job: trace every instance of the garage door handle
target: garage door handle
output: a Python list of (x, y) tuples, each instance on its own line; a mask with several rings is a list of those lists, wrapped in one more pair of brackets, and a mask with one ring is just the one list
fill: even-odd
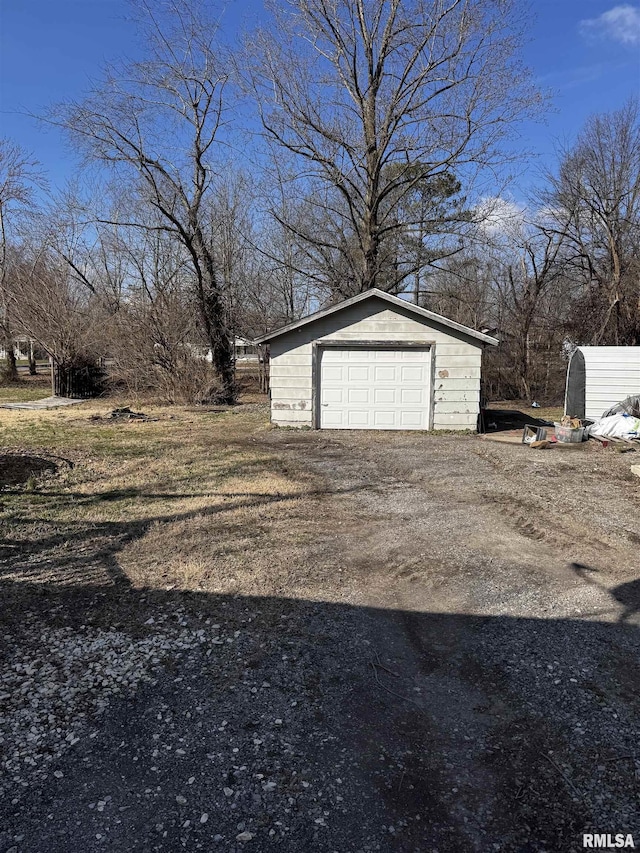
[(329, 404), (321, 404), (322, 406), (327, 407), (328, 407)]

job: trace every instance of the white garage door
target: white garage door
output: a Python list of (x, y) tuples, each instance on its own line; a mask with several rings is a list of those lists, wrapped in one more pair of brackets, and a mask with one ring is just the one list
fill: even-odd
[(429, 348), (389, 348), (332, 347), (320, 349), (320, 429), (367, 429), (420, 430), (429, 428), (430, 380), (431, 372)]

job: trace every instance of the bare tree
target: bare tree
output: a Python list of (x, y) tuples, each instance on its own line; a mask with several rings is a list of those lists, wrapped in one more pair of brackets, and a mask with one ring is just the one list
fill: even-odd
[(276, 5), (274, 27), (254, 36), (241, 72), (257, 100), (267, 136), (305, 163), (303, 182), (311, 206), (316, 198), (318, 208), (336, 227), (316, 232), (319, 216), (311, 217), (312, 230), (299, 223), (286, 223), (317, 252), (325, 252), (350, 270), (355, 292), (382, 285), (396, 290), (401, 282), (384, 274), (386, 247), (398, 234), (420, 224), (416, 211), (406, 204), (401, 217), (397, 211), (420, 184), (453, 175), (466, 185), (477, 170), (490, 170), (505, 160), (502, 145), (515, 121), (537, 109), (542, 101), (517, 59), (523, 20), (521, 4), (508, 0), (289, 0)]
[(10, 292), (11, 286), (9, 256), (11, 232), (16, 223), (16, 218), (31, 210), (34, 204), (34, 187), (42, 183), (42, 174), (38, 163), (18, 145), (5, 138), (0, 140), (0, 328), (6, 361), (5, 372), (8, 379), (17, 379), (17, 369), (14, 348), (14, 331), (12, 324), (10, 305)]
[(149, 229), (135, 233), (131, 230), (122, 237), (118, 249), (118, 257), (127, 267), (128, 287), (117, 311), (109, 316), (110, 339), (107, 348), (112, 361), (110, 373), (115, 382), (124, 384), (129, 392), (151, 392), (164, 401), (186, 403), (203, 402), (210, 398), (214, 376), (211, 366), (206, 359), (206, 340), (201, 340), (192, 301), (193, 271), (184, 247), (165, 232)]
[(11, 268), (12, 284), (9, 306), (19, 328), (40, 344), (50, 356), (54, 365), (64, 374), (69, 369), (95, 362), (96, 353), (100, 351), (106, 332), (103, 326), (99, 303), (88, 290), (77, 283), (70, 274), (68, 266), (53, 255), (47, 245), (39, 245), (34, 242), (30, 245), (24, 244), (12, 259)]
[[(557, 357), (561, 352), (561, 341), (557, 336), (562, 334), (564, 324), (559, 321), (559, 308), (565, 276), (563, 254), (566, 234), (534, 222), (525, 224), (520, 233), (512, 237), (508, 257), (500, 259), (493, 265), (495, 286), (498, 294), (501, 321), (508, 332), (508, 340), (503, 341), (503, 349), (508, 351), (519, 396), (532, 401), (534, 391), (540, 391), (540, 371), (535, 370), (535, 361), (549, 344), (555, 345)], [(546, 365), (549, 364), (550, 352), (546, 352)]]
[(573, 302), (573, 293), (566, 274), (566, 236), (544, 210), (524, 207), (502, 199), (487, 199), (474, 213), (474, 222), (469, 224), (463, 247), (443, 263), (435, 264), (425, 282), (429, 286), (422, 303), (427, 307), (473, 328), (484, 329), (500, 339), (501, 347), (486, 353), (483, 371), (484, 391), (492, 396), (532, 399), (556, 397), (565, 369), (562, 347)]
[(420, 290), (420, 304), (435, 312), (475, 329), (488, 328), (492, 330), (499, 327), (501, 321), (495, 285), (495, 268), (489, 260), (473, 250), (465, 250), (432, 268), (424, 283), (428, 287)]
[[(235, 397), (232, 344), (218, 264), (207, 223), (214, 176), (212, 158), (223, 119), (225, 87), (228, 80), (214, 42), (216, 27), (195, 4), (182, 0), (169, 0), (167, 14), (161, 17), (147, 0), (139, 0), (142, 33), (149, 58), (109, 72), (103, 84), (83, 101), (61, 105), (50, 119), (64, 127), (89, 158), (125, 171), (138, 182), (148, 204), (159, 214), (153, 227), (170, 233), (184, 246), (193, 269), (199, 320), (221, 383), (220, 400), (231, 403)], [(117, 224), (148, 228), (148, 223), (122, 218)]]
[(583, 291), (573, 326), (573, 335), (580, 343), (640, 345), (640, 102), (634, 98), (620, 110), (592, 117), (578, 137), (576, 145), (563, 153), (558, 173), (550, 177), (550, 189), (543, 193), (543, 199), (556, 223), (556, 231), (566, 233), (567, 247), (566, 270)]
[(283, 157), (284, 151), (271, 149), (270, 167), (264, 171), (258, 203), (267, 211), (269, 217), (261, 216), (255, 237), (254, 244), (262, 273), (262, 292), (254, 295), (254, 299), (262, 325), (260, 333), (264, 333), (273, 325), (290, 323), (309, 312), (312, 299), (320, 287), (326, 289), (327, 275), (331, 276), (334, 270), (332, 266), (322, 263), (318, 269), (309, 243), (299, 239), (290, 223), (302, 223), (308, 209), (306, 199), (298, 197), (294, 166), (290, 157)]
[(118, 219), (134, 214), (140, 224), (146, 206), (141, 205), (137, 194), (122, 186), (117, 187), (102, 183), (95, 184), (72, 182), (53, 195), (49, 203), (40, 213), (37, 225), (41, 240), (56, 258), (68, 267), (68, 276), (102, 303), (106, 314), (117, 311), (125, 293), (129, 268), (129, 254), (126, 249), (131, 241), (127, 232), (133, 230), (118, 224)]

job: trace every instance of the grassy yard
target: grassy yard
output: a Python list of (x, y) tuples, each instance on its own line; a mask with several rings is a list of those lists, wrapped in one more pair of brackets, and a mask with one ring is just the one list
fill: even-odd
[(51, 381), (49, 376), (45, 374), (40, 374), (35, 377), (26, 376), (22, 376), (17, 381), (0, 386), (0, 404), (12, 402), (25, 402), (43, 399), (51, 395)]
[[(116, 401), (88, 402), (74, 408), (39, 412), (7, 410), (0, 412), (0, 441), (5, 449), (0, 460), (0, 523), (10, 563), (8, 578), (38, 584), (102, 585), (120, 581), (139, 587), (191, 589), (232, 592), (236, 589), (265, 591), (261, 573), (268, 559), (264, 549), (280, 534), (295, 547), (295, 524), (289, 525), (283, 517), (293, 515), (302, 499), (310, 500), (316, 487), (309, 475), (293, 469), (260, 440), (270, 428), (265, 405), (247, 404), (228, 410), (197, 410), (184, 407), (144, 407), (149, 420), (120, 421), (109, 418)], [(287, 585), (285, 566), (282, 577), (273, 580), (279, 588)]]
[(559, 421), (564, 414), (564, 410), (562, 406), (546, 406), (539, 408), (533, 408), (525, 401), (517, 400), (502, 401), (490, 402), (487, 408), (497, 410), (507, 410), (520, 411), (526, 414), (530, 414), (532, 418), (553, 421)]

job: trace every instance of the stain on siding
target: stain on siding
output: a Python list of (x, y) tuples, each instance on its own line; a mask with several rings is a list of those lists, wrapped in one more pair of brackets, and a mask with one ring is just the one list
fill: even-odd
[(278, 410), (297, 410), (295, 409), (306, 410), (309, 403), (305, 400), (301, 400), (297, 402), (292, 402), (292, 403), (273, 400), (272, 403), (272, 408)]

